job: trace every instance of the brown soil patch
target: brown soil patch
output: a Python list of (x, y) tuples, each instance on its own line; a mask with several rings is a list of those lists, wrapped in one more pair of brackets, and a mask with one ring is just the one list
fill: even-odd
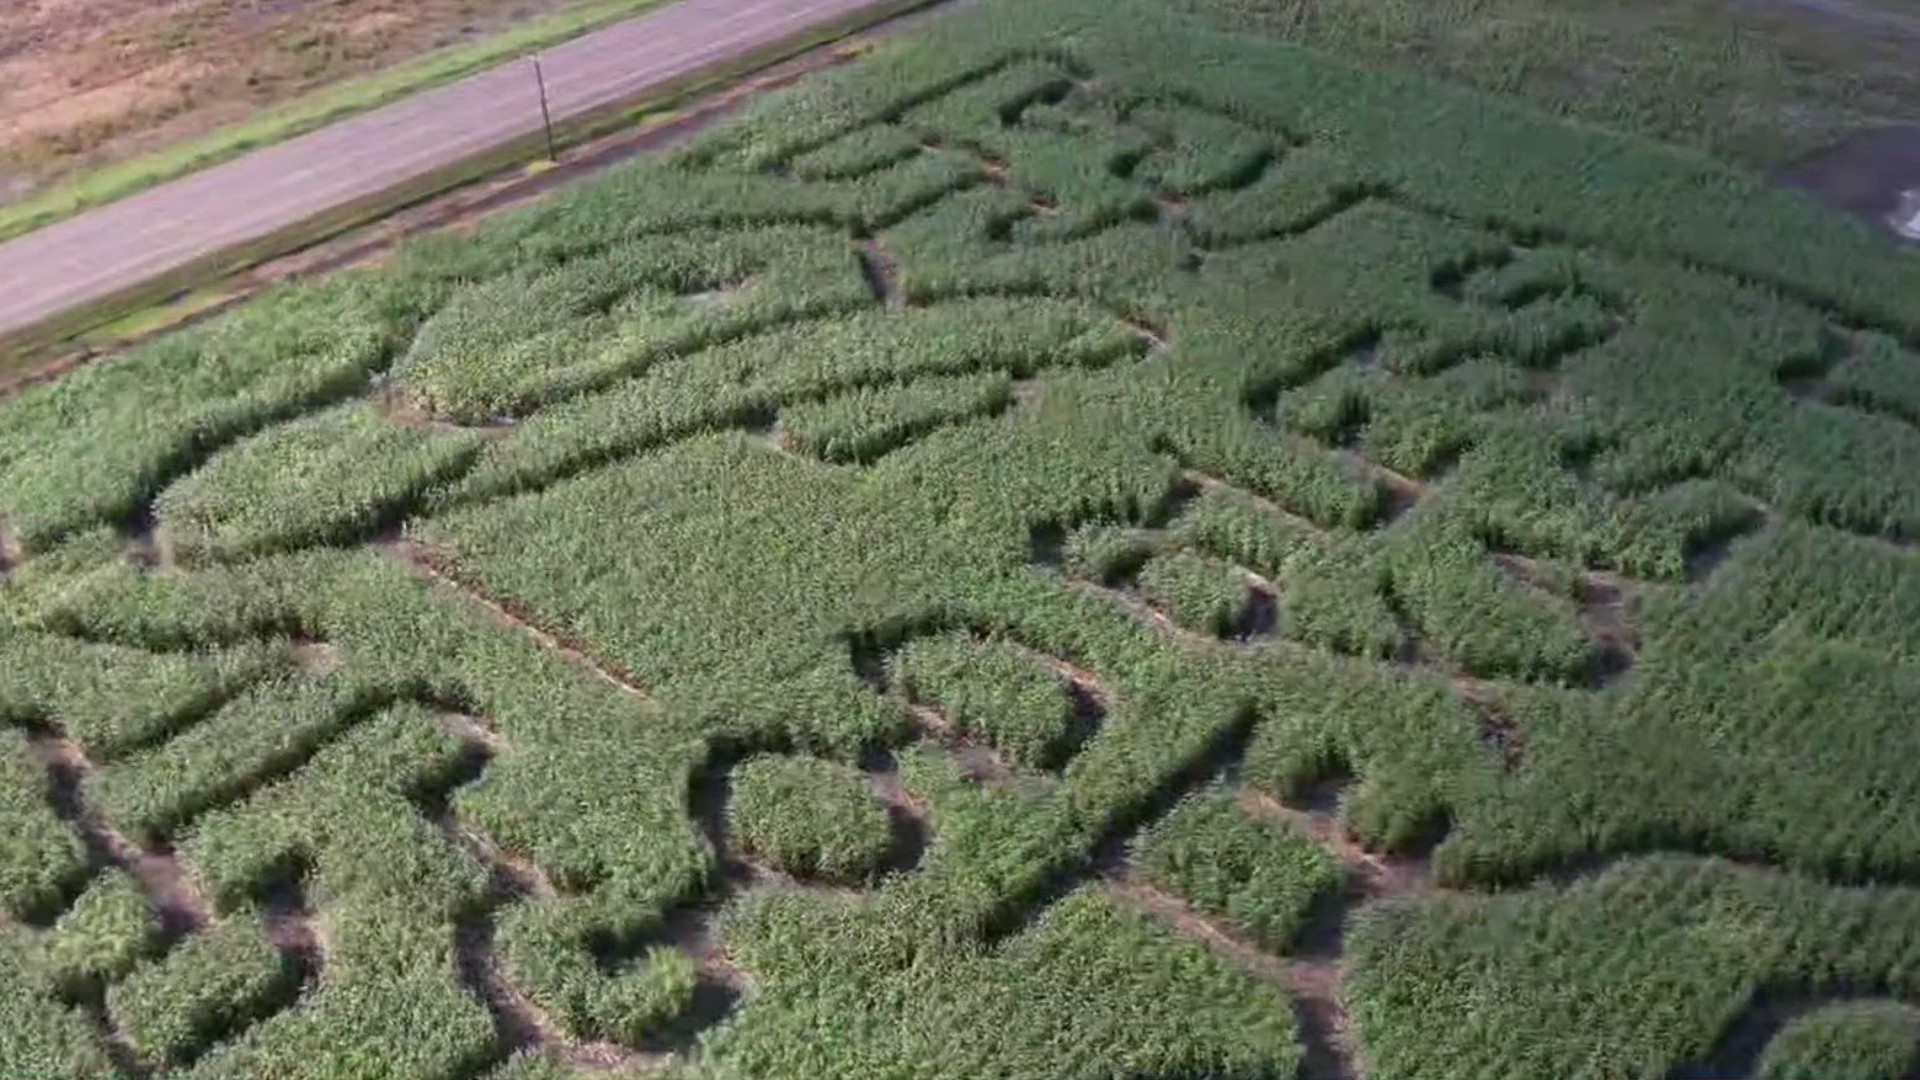
[(316, 914), (308, 904), (302, 884), (297, 878), (278, 883), (267, 891), (263, 910), (266, 933), (269, 941), (299, 975), (301, 984), (308, 986), (316, 985), (323, 974), (329, 947), (329, 942)]
[(0, 5), (0, 170), (10, 181), (0, 185), (0, 204), (83, 168), (124, 159), (194, 137), (352, 76), (370, 73), (447, 44), (479, 37), (567, 5), (568, 0), (276, 0), (270, 4), (201, 0), (59, 0)]
[[(666, 925), (649, 939), (673, 944), (704, 961), (725, 961), (724, 951), (711, 931), (717, 906), (736, 891), (763, 889), (804, 892), (842, 903), (858, 903), (861, 897), (858, 889), (811, 879), (804, 880), (770, 864), (756, 852), (733, 843), (729, 813), (732, 797), (732, 774), (736, 765), (753, 752), (750, 748), (723, 745), (692, 777), (687, 795), (687, 811), (706, 840), (718, 872), (719, 886), (698, 906), (684, 907), (669, 915)], [(720, 975), (729, 983), (745, 976), (728, 961)]]
[(436, 714), (436, 719), (446, 730), (470, 749), (485, 758), (490, 758), (507, 749), (507, 741), (483, 721), (475, 717), (455, 712), (441, 712)]
[(1351, 1032), (1351, 1022), (1341, 1001), (1343, 978), (1337, 961), (1323, 959), (1303, 959), (1294, 962), (1289, 969), (1289, 988), (1292, 993), (1297, 1023), (1301, 1029), (1304, 1054), (1297, 1080), (1345, 1080), (1359, 1075), (1357, 1046)]
[(1324, 898), (1299, 936), (1285, 970), (1306, 1052), (1299, 1075), (1305, 1080), (1342, 1080), (1362, 1074), (1357, 1044), (1342, 999), (1346, 923), (1357, 905), (1381, 899), (1444, 892), (1434, 884), (1428, 859), (1412, 857), (1385, 857), (1368, 851), (1353, 840), (1339, 822), (1333, 799), (1327, 798), (1297, 809), (1254, 789), (1243, 789), (1237, 802), (1249, 816), (1288, 823), (1328, 848), (1344, 869), (1345, 886), (1339, 895)]
[(81, 1010), (91, 1023), (105, 1055), (118, 1075), (126, 1077), (153, 1077), (158, 1071), (153, 1065), (143, 1059), (129, 1037), (116, 1026), (106, 1006), (104, 996), (97, 996), (80, 1004)]
[(1067, 583), (1072, 588), (1104, 597), (1116, 605), (1127, 615), (1157, 631), (1196, 647), (1256, 648), (1270, 645), (1278, 625), (1279, 589), (1269, 580), (1241, 568), (1248, 579), (1248, 590), (1229, 637), (1218, 637), (1181, 626), (1147, 600), (1129, 588), (1118, 588), (1078, 578), (1068, 578)]
[(771, 422), (755, 427), (743, 429), (745, 436), (755, 443), (782, 455), (812, 462), (817, 460), (799, 449), (794, 438), (775, 415)]
[(1186, 903), (1147, 884), (1124, 877), (1107, 882), (1110, 892), (1128, 905), (1141, 911), (1183, 936), (1203, 943), (1232, 960), (1237, 966), (1270, 982), (1289, 987), (1293, 980), (1286, 961), (1240, 939), (1190, 908)]
[(487, 866), (495, 879), (511, 892), (523, 897), (535, 899), (552, 899), (561, 895), (548, 876), (531, 860), (499, 848), (487, 837), (462, 825), (457, 829), (461, 843)]
[(427, 432), (443, 434), (469, 434), (488, 439), (498, 439), (512, 433), (518, 425), (514, 422), (500, 422), (476, 425), (466, 425), (439, 418), (407, 398), (397, 390), (388, 390), (378, 396), (378, 408), (384, 418), (397, 425)]
[(308, 676), (318, 678), (337, 672), (345, 665), (337, 647), (327, 642), (296, 636), (291, 647), (291, 654), (295, 666)]
[(1574, 596), (1568, 597), (1552, 571), (1541, 561), (1511, 552), (1494, 552), (1493, 559), (1511, 578), (1538, 592), (1571, 600), (1583, 628), (1600, 646), (1590, 678), (1595, 687), (1603, 686), (1625, 674), (1636, 662), (1641, 642), (1639, 635), (1627, 617), (1628, 596), (1639, 584), (1618, 575), (1581, 569), (1572, 583)]
[(1236, 622), (1235, 633), (1241, 641), (1250, 641), (1272, 637), (1278, 629), (1280, 589), (1274, 582), (1255, 572), (1241, 568), (1248, 581), (1248, 593), (1242, 610)]
[(1196, 646), (1219, 647), (1226, 644), (1219, 639), (1190, 630), (1175, 623), (1165, 614), (1140, 597), (1130, 592), (1079, 579), (1069, 579), (1068, 584), (1078, 590), (1105, 597), (1134, 619), (1156, 630)]
[(1333, 450), (1333, 454), (1352, 463), (1377, 482), (1387, 495), (1386, 520), (1392, 521), (1405, 513), (1427, 496), (1431, 488), (1427, 482), (1382, 465), (1356, 452), (1348, 450)]
[(489, 914), (464, 918), (455, 929), (455, 959), (461, 983), (483, 1003), (492, 1017), (499, 1048), (508, 1053), (534, 1047), (563, 1046), (567, 1043), (565, 1033), (555, 1021), (521, 992), (501, 970), (495, 946), (494, 920)]
[(170, 535), (153, 516), (153, 507), (150, 502), (127, 528), (128, 557), (137, 565), (151, 569), (165, 570), (174, 568), (177, 564), (175, 549)]
[[(555, 900), (561, 895), (546, 874), (529, 860), (504, 852), (488, 836), (458, 820), (449, 799), (442, 795), (423, 809), (448, 840), (486, 870), (489, 885), (485, 909), (462, 917), (454, 927), (454, 959), (460, 982), (485, 1006), (493, 1021), (497, 1046), (502, 1056), (524, 1050), (546, 1050), (573, 1064), (592, 1069), (629, 1069), (648, 1063), (647, 1055), (613, 1044), (572, 1042), (560, 1024), (517, 987), (503, 969), (495, 942), (499, 910), (512, 904)], [(506, 743), (481, 720), (461, 713), (441, 712), (435, 718), (474, 754), (481, 769)]]
[(1102, 728), (1112, 707), (1112, 697), (1093, 671), (1069, 660), (1015, 643), (1015, 647), (1023, 654), (1054, 671), (1063, 681), (1073, 706), (1075, 717), (1075, 730), (1072, 737), (1073, 748), (1076, 752)]
[(901, 780), (895, 759), (890, 752), (881, 752), (863, 764), (862, 775), (869, 789), (886, 808), (891, 826), (891, 844), (882, 865), (882, 872), (886, 874), (908, 873), (919, 865), (930, 842), (930, 808), (907, 789)]
[[(1721, 1034), (1715, 1047), (1700, 1060), (1687, 1062), (1669, 1075), (1701, 1078), (1705, 1080), (1736, 1080), (1756, 1075), (1759, 1061), (1774, 1038), (1793, 1021), (1820, 1008), (1851, 1002), (1900, 1001), (1905, 995), (1889, 986), (1862, 985), (1814, 986), (1803, 983), (1763, 983), (1750, 994), (1741, 1012)], [(1920, 1075), (1911, 1056), (1903, 1078)]]
[(908, 306), (900, 278), (898, 263), (877, 239), (867, 238), (856, 241), (854, 245), (863, 275), (876, 298), (887, 308), (897, 310)]
[(1497, 688), (1489, 681), (1465, 675), (1454, 675), (1450, 681), (1456, 693), (1478, 716), (1482, 738), (1499, 753), (1505, 770), (1512, 771), (1520, 766), (1526, 752), (1526, 734), (1513, 721), (1499, 700)]
[(887, 806), (897, 809), (904, 815), (923, 822), (929, 815), (930, 811), (926, 804), (910, 792), (901, 781), (896, 764), (888, 753), (884, 759), (863, 770), (866, 782), (877, 798)]
[(1130, 330), (1148, 342), (1151, 351), (1163, 351), (1168, 347), (1170, 332), (1166, 325), (1138, 314), (1122, 315), (1122, 320)]
[[(17, 87), (13, 97), (24, 97), (21, 111), (0, 120), (0, 146), (19, 146), (40, 143), (56, 149), (92, 138), (108, 138), (121, 129), (144, 123), (161, 122), (190, 106), (194, 86), (210, 74), (210, 65), (183, 56), (162, 62), (121, 79), (65, 96), (45, 96), (49, 87), (28, 82), (23, 95)], [(26, 96), (36, 90), (43, 91), (38, 100)]]

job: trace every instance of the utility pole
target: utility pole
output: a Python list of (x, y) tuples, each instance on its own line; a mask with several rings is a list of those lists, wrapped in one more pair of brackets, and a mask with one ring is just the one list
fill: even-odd
[(554, 163), (558, 162), (556, 145), (545, 83), (540, 59), (538, 55), (534, 55), (531, 60), (538, 88), (546, 143), (548, 160)]

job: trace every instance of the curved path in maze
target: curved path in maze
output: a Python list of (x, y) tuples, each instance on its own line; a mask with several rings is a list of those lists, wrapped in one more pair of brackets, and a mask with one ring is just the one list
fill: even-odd
[[(1319, 59), (1204, 36), (1143, 2), (1003, 0), (780, 98), (689, 147), (476, 233), (410, 247), (390, 266), (292, 290), (0, 406), (0, 1012), (0, 1065), (21, 1073), (370, 1076), (369, 1046), (389, 1074), (474, 1078), (660, 1069), (732, 1077), (1673, 1075), (1843, 1069), (1832, 1052), (1891, 1053), (1920, 1010), (1920, 788), (1914, 784), (1920, 612), (1920, 323), (1886, 291), (1908, 264), (1814, 217), (1801, 254), (1847, 256), (1818, 274), (1740, 246), (1741, 180), (1466, 99), (1429, 118), (1454, 157), (1432, 155), (1402, 117), (1441, 92), (1376, 86)], [(751, 780), (793, 766), (841, 785), (826, 811), (780, 817), (797, 835), (755, 840)], [(805, 850), (865, 849), (870, 874), (830, 879)], [(1611, 212), (1655, 186), (1674, 221)], [(1542, 151), (1526, 176), (1486, 132)]]

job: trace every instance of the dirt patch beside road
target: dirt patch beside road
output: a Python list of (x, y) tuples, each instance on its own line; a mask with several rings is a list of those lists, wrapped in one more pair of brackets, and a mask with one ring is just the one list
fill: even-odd
[(184, 140), (344, 78), (370, 72), (439, 47), (471, 40), (573, 4), (574, 0), (31, 0), (0, 5), (0, 205), (17, 199), (84, 167), (122, 159)]

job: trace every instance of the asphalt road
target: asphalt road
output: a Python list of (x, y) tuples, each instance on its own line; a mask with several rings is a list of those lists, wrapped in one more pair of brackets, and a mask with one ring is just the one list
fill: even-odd
[[(513, 62), (185, 177), (0, 244), (0, 340), (28, 333), (77, 310), (109, 301), (227, 252), (232, 252), (538, 132), (542, 124), (537, 86), (526, 62)], [(750, 56), (818, 27), (890, 5), (884, 0), (686, 0), (542, 52), (549, 104), (556, 122), (644, 97), (705, 68)]]

